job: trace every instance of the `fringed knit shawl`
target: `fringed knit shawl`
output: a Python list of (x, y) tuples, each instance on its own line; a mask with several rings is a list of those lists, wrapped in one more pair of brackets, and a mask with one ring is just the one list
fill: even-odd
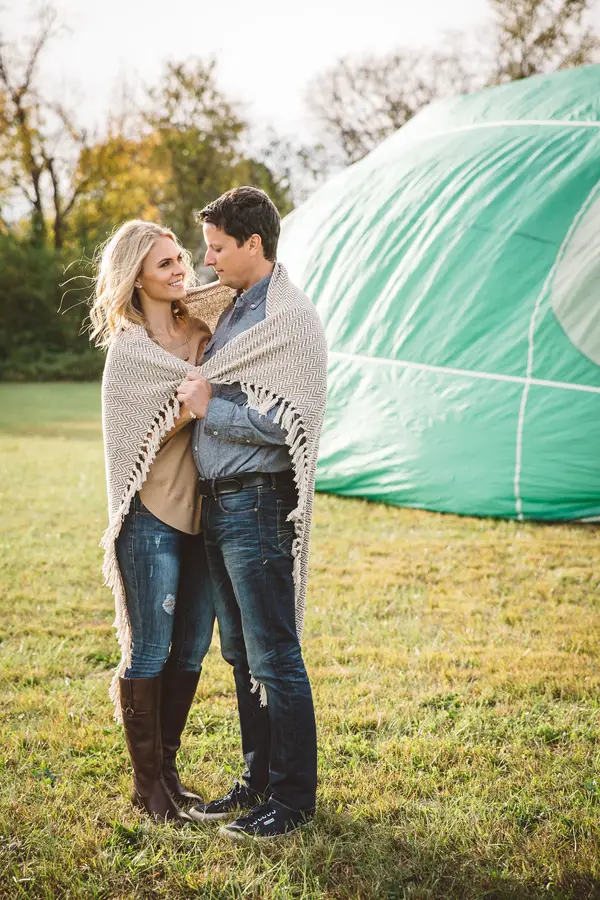
[[(212, 383), (240, 383), (248, 399), (248, 406), (264, 414), (280, 403), (276, 419), (285, 431), (298, 491), (298, 506), (289, 517), (296, 527), (293, 548), (297, 634), (302, 637), (308, 569), (308, 559), (316, 464), (326, 399), (327, 349), (322, 325), (310, 300), (290, 282), (285, 268), (277, 262), (267, 291), (266, 319), (233, 339), (198, 370)], [(180, 409), (174, 392), (192, 367), (155, 344), (142, 326), (132, 325), (121, 332), (109, 348), (102, 384), (102, 410), (109, 511), (109, 524), (101, 542), (105, 550), (103, 573), (115, 596), (116, 612), (115, 626), (122, 654), (110, 691), (118, 713), (118, 680), (131, 661), (131, 632), (127, 614), (123, 584), (114, 547), (133, 498), (143, 484), (165, 435), (173, 426)], [(192, 291), (188, 296), (189, 310), (213, 326), (220, 312), (232, 301), (232, 290), (215, 284)]]

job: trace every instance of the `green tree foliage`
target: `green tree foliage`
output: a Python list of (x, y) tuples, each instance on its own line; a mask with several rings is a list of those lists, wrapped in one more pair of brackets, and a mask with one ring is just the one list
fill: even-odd
[(198, 246), (198, 230), (194, 222), (194, 211), (235, 184), (234, 171), (241, 157), (241, 139), (247, 127), (233, 106), (220, 94), (215, 81), (215, 64), (200, 62), (192, 65), (169, 64), (158, 87), (150, 91), (150, 105), (144, 116), (147, 129), (156, 138), (153, 160), (155, 170), (169, 175), (163, 182), (159, 204), (162, 220), (170, 225), (186, 246), (196, 250)]
[(203, 249), (202, 235), (195, 222), (195, 212), (228, 189), (243, 184), (252, 184), (267, 191), (284, 215), (291, 207), (288, 192), (263, 162), (257, 160), (247, 153), (248, 125), (234, 104), (230, 103), (217, 86), (215, 61), (187, 64), (169, 64), (159, 85), (149, 92), (149, 106), (144, 115), (145, 126), (152, 139), (151, 170), (159, 175), (160, 183), (155, 195), (161, 220), (170, 226), (195, 255), (199, 263)]
[(66, 293), (61, 285), (65, 280), (65, 260), (51, 245), (30, 241), (21, 241), (14, 237), (0, 235), (0, 380), (89, 380), (99, 377), (103, 364), (103, 354), (91, 348), (87, 339), (81, 333), (85, 293), (81, 289)]
[(267, 164), (252, 157), (248, 157), (241, 160), (235, 167), (233, 171), (233, 179), (234, 185), (252, 185), (265, 191), (270, 197), (278, 209), (282, 217), (291, 211), (293, 207), (289, 185), (278, 177)]
[(157, 138), (153, 135), (131, 137), (115, 132), (96, 144), (83, 150), (78, 161), (78, 176), (85, 185), (75, 202), (69, 222), (70, 236), (72, 245), (83, 248), (84, 254), (91, 256), (98, 245), (104, 242), (114, 228), (128, 219), (137, 218), (153, 221), (162, 221), (160, 202), (169, 173), (155, 164)]
[(85, 186), (79, 194), (70, 219), (70, 230), (73, 241), (90, 251), (105, 239), (115, 226), (131, 217), (159, 221), (170, 226), (201, 263), (202, 234), (195, 221), (195, 211), (234, 185), (253, 184), (267, 191), (284, 215), (291, 207), (288, 188), (278, 180), (264, 163), (244, 154), (244, 141), (248, 126), (217, 88), (214, 63), (185, 66), (169, 65), (160, 84), (149, 92), (149, 105), (126, 135), (115, 126), (108, 138), (80, 152), (77, 177)]

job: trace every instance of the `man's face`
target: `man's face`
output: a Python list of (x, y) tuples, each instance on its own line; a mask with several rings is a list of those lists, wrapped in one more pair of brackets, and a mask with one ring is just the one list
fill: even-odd
[(249, 278), (256, 264), (256, 255), (251, 238), (239, 247), (235, 239), (213, 224), (209, 223), (203, 223), (203, 233), (207, 248), (204, 261), (205, 266), (212, 266), (221, 284), (232, 288), (236, 290), (245, 289)]

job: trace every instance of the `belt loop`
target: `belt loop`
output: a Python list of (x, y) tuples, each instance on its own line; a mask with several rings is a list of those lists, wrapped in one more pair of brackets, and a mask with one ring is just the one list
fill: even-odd
[(218, 498), (217, 497), (216, 484), (216, 479), (212, 479), (210, 482), (211, 488), (211, 492), (214, 499)]
[(274, 490), (276, 489), (276, 474), (274, 473), (270, 473), (271, 483), (271, 489)]

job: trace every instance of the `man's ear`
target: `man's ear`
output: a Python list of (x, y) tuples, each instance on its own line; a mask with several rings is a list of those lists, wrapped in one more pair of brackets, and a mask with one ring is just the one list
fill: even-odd
[(249, 252), (252, 257), (259, 255), (262, 250), (262, 238), (257, 234), (252, 234), (248, 240), (248, 244)]

